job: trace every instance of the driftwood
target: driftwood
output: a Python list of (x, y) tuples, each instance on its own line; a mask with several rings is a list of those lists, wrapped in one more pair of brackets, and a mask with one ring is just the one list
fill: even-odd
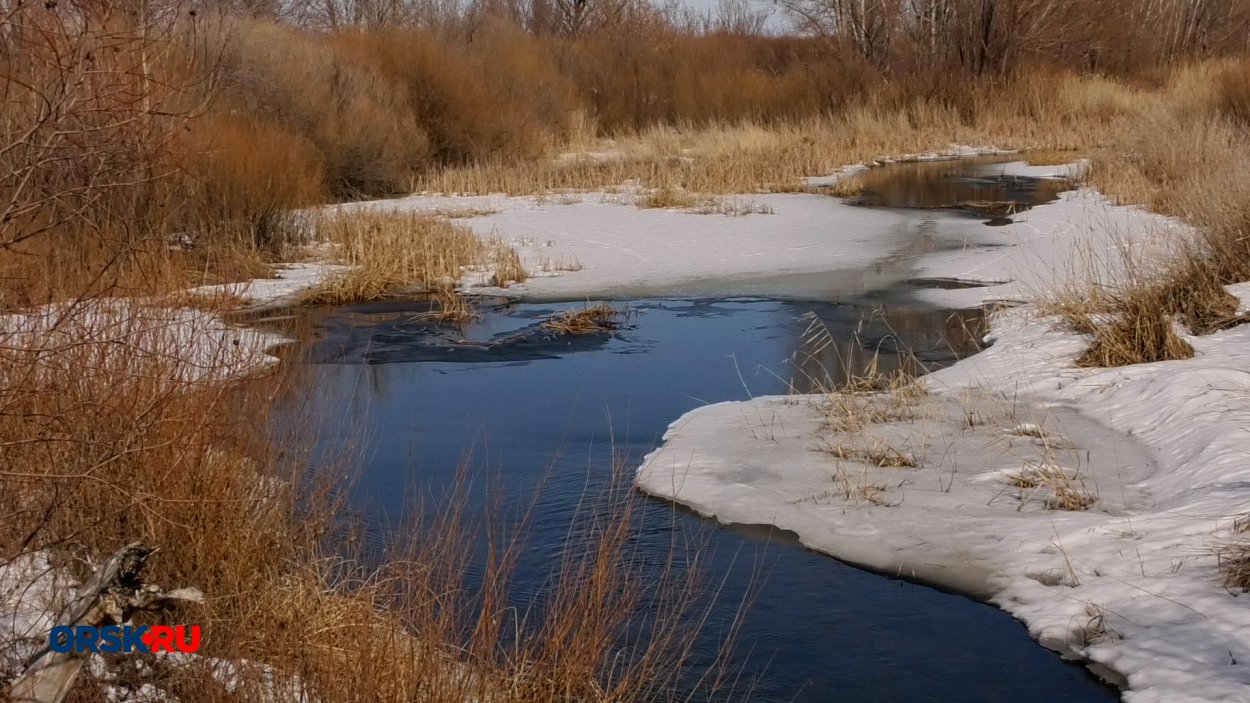
[[(126, 623), (135, 613), (165, 609), (179, 602), (202, 602), (203, 594), (196, 588), (184, 588), (165, 592), (157, 585), (144, 583), (140, 575), (146, 562), (158, 549), (135, 542), (125, 546), (108, 558), (63, 610), (55, 625), (99, 627)], [(35, 654), (24, 671), (11, 686), (8, 696), (10, 703), (61, 703), (69, 691), (90, 653), (56, 652), (46, 645)]]

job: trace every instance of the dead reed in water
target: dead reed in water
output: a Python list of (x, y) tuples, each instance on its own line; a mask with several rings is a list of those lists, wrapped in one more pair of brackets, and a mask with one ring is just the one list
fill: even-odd
[(605, 303), (601, 303), (594, 306), (564, 311), (554, 315), (542, 324), (544, 330), (559, 335), (585, 335), (617, 330), (621, 328), (621, 321), (629, 314), (626, 310), (614, 307)]

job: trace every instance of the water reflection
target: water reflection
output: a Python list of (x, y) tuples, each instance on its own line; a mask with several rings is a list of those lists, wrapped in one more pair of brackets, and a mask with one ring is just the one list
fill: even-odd
[(1056, 199), (1059, 193), (1072, 188), (1072, 182), (1065, 179), (1004, 175), (991, 166), (1015, 161), (1010, 157), (981, 157), (929, 162), (897, 164), (872, 169), (857, 176), (863, 186), (862, 193), (851, 200), (854, 204), (876, 207), (930, 209), (941, 208), (957, 210), (986, 219), (988, 224), (1007, 224), (1012, 215)]
[[(657, 446), (669, 423), (699, 405), (812, 387), (809, 380), (828, 371), (834, 382), (864, 365), (869, 348), (883, 369), (902, 368), (911, 355), (932, 366), (950, 363), (976, 339), (977, 313), (958, 314), (904, 307), (737, 300), (633, 300), (632, 327), (616, 333), (572, 339), (533, 334), (536, 323), (564, 305), (527, 305), (491, 309), (479, 325), (461, 332), (417, 328), (403, 303), (299, 312), (302, 343), (283, 352), (303, 372), (273, 415), (274, 424), (301, 422), (317, 429), (315, 460), (354, 447), (364, 470), (351, 498), (376, 543), (421, 538), (401, 530), (413, 495), (443, 496), (466, 461), (475, 480), (469, 491), (470, 511), (490, 512), (495, 524), (532, 507), (529, 536), (513, 577), (511, 598), (521, 612), (547, 587), (580, 498), (605, 480), (614, 459), (625, 456), (630, 465)], [(638, 550), (663, 563), (673, 544), (707, 544), (702, 562), (720, 594), (707, 613), (708, 630), (687, 663), (694, 673), (716, 658), (721, 628), (739, 616), (738, 605), (755, 592), (743, 621), (733, 667), (752, 683), (751, 701), (1000, 700), (1111, 700), (1115, 696), (1031, 641), (1024, 629), (1003, 613), (955, 596), (861, 572), (756, 530), (747, 534), (719, 528), (660, 501), (639, 498)], [(813, 348), (809, 330), (812, 316), (829, 329), (834, 345)], [(454, 356), (471, 347), (487, 361)]]

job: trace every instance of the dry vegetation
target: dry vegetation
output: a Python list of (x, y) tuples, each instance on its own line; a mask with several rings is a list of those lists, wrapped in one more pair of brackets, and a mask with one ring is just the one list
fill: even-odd
[(772, 209), (767, 206), (753, 201), (727, 197), (702, 195), (668, 187), (664, 187), (652, 191), (639, 199), (637, 205), (643, 208), (678, 209), (695, 214), (738, 216), (753, 214), (773, 214)]
[(1128, 262), (1129, 278), (1115, 286), (1094, 287), (1070, 292), (1050, 305), (1077, 330), (1093, 336), (1091, 348), (1078, 362), (1084, 365), (1111, 366), (1190, 357), (1193, 351), (1172, 329), (1179, 324), (1194, 334), (1203, 334), (1240, 323), (1235, 300), (1222, 286), (1250, 279), (1250, 165), (1240, 156), (1250, 144), (1250, 132), (1240, 116), (1246, 101), (1244, 86), (1250, 79), (1250, 62), (1243, 59), (1187, 66), (1172, 72), (1156, 92), (1142, 96), (1140, 117), (1129, 124), (1120, 148), (1101, 150), (1093, 175), (1094, 185), (1125, 202), (1142, 203), (1159, 212), (1180, 216), (1198, 228), (1195, 240), (1177, 243), (1166, 261)]
[[(845, 2), (811, 13), (809, 36), (762, 37), (752, 16), (679, 17), (631, 1), (435, 4), (363, 2), (181, 4), (152, 0), (143, 15), (106, 3), (0, 3), (0, 308), (0, 337), (0, 566), (47, 554), (57, 568), (81, 575), (92, 561), (137, 538), (161, 546), (153, 580), (201, 587), (209, 600), (185, 618), (204, 625), (206, 655), (255, 664), (241, 672), (246, 691), (229, 693), (204, 661), (128, 675), (133, 686), (152, 685), (187, 703), (260, 698), (263, 687), (300, 685), (317, 701), (630, 700), (671, 697), (696, 627), (682, 617), (692, 591), (669, 564), (642, 565), (633, 551), (624, 484), (576, 530), (551, 599), (520, 612), (503, 603), (512, 542), (498, 543), (483, 587), (468, 586), (466, 557), (480, 536), (455, 508), (421, 523), (412, 550), (354, 562), (340, 504), (344, 467), (307, 471), (307, 436), (274, 437), (262, 428), (280, 375), (227, 384), (225, 377), (257, 360), (211, 313), (238, 301), (209, 301), (188, 314), (134, 301), (198, 283), (252, 277), (309, 240), (309, 221), (296, 210), (321, 203), (419, 190), (524, 193), (637, 184), (668, 193), (728, 194), (802, 189), (799, 178), (885, 155), (941, 149), (954, 142), (1081, 152), (1095, 159), (1093, 181), (1107, 193), (1188, 219), (1203, 234), (1172, 267), (1064, 308), (1072, 323), (1099, 336), (1088, 363), (1129, 363), (1184, 355), (1170, 324), (1208, 332), (1232, 319), (1221, 284), (1250, 278), (1250, 161), (1250, 61), (1243, 57), (1249, 7), (1230, 0), (1213, 0), (1195, 17), (1179, 2), (1104, 2), (1092, 22), (1086, 4), (1031, 0), (920, 2), (943, 12), (878, 15), (869, 34), (833, 31)], [(450, 290), (465, 267), (492, 266), (504, 283), (525, 277), (514, 252), (441, 219), (357, 212), (323, 214), (314, 229), (352, 269), (315, 294), (322, 303), (366, 299), (416, 285), (464, 305)], [(579, 329), (616, 324), (616, 314), (586, 312), (566, 325)], [(833, 412), (846, 427), (875, 421), (857, 405)], [(99, 700), (101, 692), (84, 678), (74, 700)], [(899, 385), (893, 411), (905, 414), (908, 389)], [(637, 638), (639, 610), (652, 616)]]
[(567, 310), (556, 314), (542, 323), (542, 328), (547, 332), (558, 335), (581, 335), (602, 333), (620, 329), (623, 319), (628, 316), (628, 310), (603, 303), (587, 306), (580, 309)]
[(1084, 477), (1077, 471), (1070, 470), (1048, 461), (1037, 463), (1027, 462), (1023, 469), (1010, 477), (1009, 484), (1019, 490), (1018, 497), (1022, 507), (1040, 492), (1044, 492), (1046, 508), (1050, 510), (1079, 511), (1087, 510), (1097, 502), (1097, 495), (1086, 486)]
[(1250, 522), (1245, 515), (1233, 521), (1231, 536), (1222, 540), (1213, 547), (1219, 571), (1226, 589), (1250, 593), (1250, 539), (1247, 539), (1247, 534), (1250, 530)]
[(332, 275), (304, 294), (303, 301), (309, 304), (337, 304), (373, 300), (404, 290), (411, 292), (447, 291), (454, 288), (466, 268), (490, 263), (498, 267), (501, 283), (524, 280), (525, 276), (514, 251), (497, 242), (487, 246), (471, 230), (444, 220), (408, 212), (371, 210), (346, 212), (340, 211), (319, 215), (313, 224), (318, 239), (332, 247), (333, 258), (348, 268)]

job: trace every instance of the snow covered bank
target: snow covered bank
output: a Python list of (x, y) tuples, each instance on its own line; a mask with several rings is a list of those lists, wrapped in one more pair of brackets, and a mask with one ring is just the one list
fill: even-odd
[(345, 206), (438, 213), (464, 211), (489, 213), (460, 220), (484, 237), (498, 237), (518, 250), (531, 280), (508, 288), (506, 293), (528, 300), (580, 300), (588, 298), (663, 296), (771, 295), (780, 297), (822, 299), (888, 285), (912, 275), (904, 260), (922, 251), (957, 246), (982, 224), (971, 220), (921, 211), (867, 210), (824, 195), (788, 194), (725, 196), (731, 200), (771, 210), (771, 214), (723, 215), (637, 207), (631, 193), (585, 193), (539, 197), (473, 196), (419, 196)]
[[(989, 599), (1026, 623), (1035, 639), (1069, 656), (1081, 658), (1122, 686), (1129, 701), (1245, 700), (1250, 694), (1250, 612), (1244, 599), (1222, 587), (1213, 546), (1230, 536), (1250, 497), (1250, 325), (1188, 340), (1196, 358), (1113, 369), (1078, 369), (1073, 362), (1088, 342), (1026, 305), (994, 316), (989, 349), (923, 379), (923, 388), (869, 396), (770, 397), (700, 408), (677, 420), (638, 473), (639, 487), (726, 522), (771, 524), (793, 531), (810, 547), (879, 571), (943, 585)], [(930, 298), (957, 305), (995, 298), (1023, 298), (1092, 274), (1112, 281), (1123, 270), (1125, 245), (1136, 254), (1169, 246), (1189, 232), (1177, 222), (1112, 205), (1091, 191), (1076, 191), (1057, 203), (1036, 208), (1005, 228), (982, 228), (970, 249), (926, 255), (916, 265), (921, 275), (981, 282), (981, 287), (927, 292)], [(1250, 305), (1250, 286), (1233, 286), (1230, 291)]]
[[(131, 375), (142, 369), (147, 373), (159, 372), (163, 381), (173, 384), (221, 381), (277, 362), (265, 350), (285, 340), (273, 334), (228, 323), (215, 313), (149, 301), (118, 298), (88, 300), (45, 306), (31, 312), (0, 315), (0, 345), (7, 354), (29, 355), (34, 367), (16, 366), (22, 374), (33, 368), (59, 374), (69, 365), (81, 373)], [(58, 360), (74, 358), (75, 364)]]
[(189, 293), (209, 297), (223, 295), (234, 296), (242, 300), (249, 309), (260, 309), (284, 306), (297, 303), (300, 294), (329, 277), (346, 269), (346, 266), (320, 262), (308, 263), (293, 263), (280, 265), (277, 269), (275, 278), (271, 278), (202, 286), (190, 290)]
[(1001, 227), (982, 227), (969, 232), (961, 247), (926, 255), (917, 261), (915, 271), (918, 278), (944, 278), (971, 284), (969, 288), (923, 290), (919, 294), (923, 300), (945, 307), (972, 307), (988, 301), (1026, 302), (1047, 291), (1116, 280), (1130, 266), (1140, 267), (1169, 256), (1169, 250), (1191, 237), (1193, 230), (1179, 220), (1152, 215), (1134, 207), (1116, 206), (1095, 190), (1079, 189), (1061, 194), (1058, 201), (1037, 207), (1014, 217), (1014, 222)]

